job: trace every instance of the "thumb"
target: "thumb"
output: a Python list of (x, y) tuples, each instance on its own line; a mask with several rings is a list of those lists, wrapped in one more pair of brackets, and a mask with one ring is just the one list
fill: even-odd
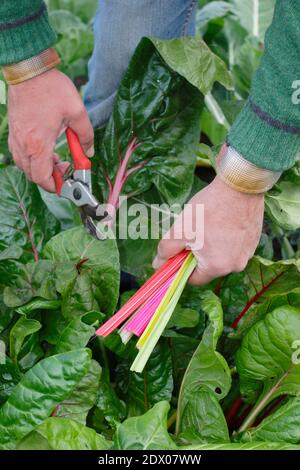
[(174, 256), (182, 251), (185, 247), (185, 242), (182, 240), (175, 240), (170, 238), (165, 238), (160, 241), (160, 242), (158, 246), (158, 251), (156, 256), (152, 264), (153, 268), (156, 269), (160, 268), (168, 259)]

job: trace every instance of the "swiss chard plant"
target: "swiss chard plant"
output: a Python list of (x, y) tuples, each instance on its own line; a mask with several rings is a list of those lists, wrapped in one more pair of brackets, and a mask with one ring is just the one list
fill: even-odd
[[(243, 272), (229, 275), (200, 288), (186, 287), (170, 321), (142, 373), (131, 372), (130, 367), (136, 354), (134, 340), (124, 345), (116, 332), (105, 338), (95, 337), (95, 330), (118, 309), (152, 273), (151, 263), (159, 237), (144, 239), (108, 238), (104, 241), (94, 240), (82, 227), (77, 212), (67, 201), (41, 191), (12, 164), (6, 147), (7, 131), (6, 107), (0, 103), (0, 215), (0, 449), (80, 449), (84, 450), (131, 449), (214, 449), (284, 450), (300, 449), (300, 354), (299, 163), (285, 173), (266, 199), (266, 214), (263, 232), (256, 254)], [(252, 1), (201, 1), (197, 17), (197, 37), (164, 41), (144, 37), (137, 48), (118, 90), (112, 115), (106, 127), (96, 132), (96, 155), (93, 162), (95, 192), (100, 200), (119, 211), (119, 195), (126, 201), (129, 222), (135, 220), (134, 205), (137, 201), (146, 207), (163, 203), (182, 206), (192, 194), (204, 187), (214, 176), (214, 158), (226, 133), (249, 93), (252, 76), (262, 54), (264, 33), (271, 19), (273, 0), (263, 2), (258, 12), (251, 16)], [(98, 1), (90, 1), (90, 14), (85, 7), (87, 2), (68, 0), (48, 0), (51, 16), (59, 33), (62, 23), (68, 27), (57, 43), (66, 61), (61, 65), (75, 80), (86, 76), (86, 60), (91, 51), (90, 18)], [(161, 236), (163, 210), (158, 208), (157, 234)], [(120, 274), (125, 272), (135, 277), (129, 288)], [(141, 229), (150, 225), (149, 216), (137, 218)], [(64, 142), (59, 142), (57, 151), (65, 154)], [(123, 221), (117, 216), (115, 224), (120, 227)]]

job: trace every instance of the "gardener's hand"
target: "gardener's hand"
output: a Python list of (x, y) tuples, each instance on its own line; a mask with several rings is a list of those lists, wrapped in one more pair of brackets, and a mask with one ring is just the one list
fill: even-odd
[(48, 191), (55, 192), (55, 184), (52, 176), (53, 166), (57, 159), (54, 153), (57, 137), (68, 127), (72, 128), (77, 134), (87, 156), (92, 157), (94, 152), (93, 145), (93, 129), (79, 94), (72, 82), (67, 76), (55, 69), (52, 69), (45, 73), (22, 83), (9, 86), (8, 95), (9, 127), (9, 147), (17, 166), (24, 171), (28, 179), (33, 181)]
[[(184, 214), (189, 210), (185, 209), (179, 216), (170, 231), (164, 237), (158, 247), (158, 254), (153, 263), (153, 267), (157, 269), (169, 258), (175, 255), (187, 246), (191, 248), (198, 261), (198, 266), (190, 278), (190, 282), (195, 285), (201, 285), (207, 283), (215, 278), (226, 275), (232, 272), (241, 272), (246, 266), (248, 261), (253, 255), (259, 241), (262, 228), (264, 208), (264, 194), (247, 194), (236, 191), (224, 183), (220, 178), (216, 177), (213, 182), (193, 197), (190, 202), (193, 206), (193, 216), (184, 218)], [(204, 225), (201, 217), (197, 220), (195, 208), (197, 204), (203, 204), (204, 210)], [(199, 249), (199, 242), (201, 245), (201, 233), (203, 233), (203, 247)], [(191, 233), (197, 233), (196, 239)]]

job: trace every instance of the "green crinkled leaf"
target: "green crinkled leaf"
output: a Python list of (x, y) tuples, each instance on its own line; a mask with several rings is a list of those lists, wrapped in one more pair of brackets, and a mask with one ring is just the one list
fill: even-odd
[(197, 11), (196, 22), (197, 30), (200, 33), (204, 33), (208, 22), (216, 18), (220, 18), (226, 15), (231, 9), (231, 5), (224, 1), (217, 0), (215, 1), (211, 1), (205, 5), (199, 10)]
[(42, 326), (38, 320), (27, 318), (26, 315), (22, 315), (12, 328), (10, 332), (10, 358), (15, 362), (17, 362), (18, 355), (20, 351), (25, 338), (30, 335), (40, 330)]
[(57, 299), (49, 300), (44, 299), (40, 298), (34, 298), (34, 299), (30, 301), (26, 304), (21, 306), (16, 309), (16, 312), (22, 315), (31, 314), (29, 313), (34, 312), (38, 310), (48, 310), (46, 311), (57, 310), (61, 305), (61, 301)]
[(219, 402), (213, 393), (205, 389), (201, 389), (194, 394), (196, 395), (191, 397), (191, 406), (186, 406), (184, 413), (181, 419), (181, 427), (188, 430), (186, 436), (184, 432), (178, 436), (181, 439), (186, 437), (189, 441), (188, 435), (189, 431), (194, 433), (193, 438), (204, 442), (230, 442), (228, 428), (224, 414)]
[(226, 316), (231, 313), (230, 317), (231, 321), (239, 316), (243, 311), (243, 315), (238, 324), (238, 328), (230, 336), (236, 338), (243, 337), (252, 325), (278, 306), (287, 303), (287, 295), (296, 294), (300, 292), (300, 274), (299, 270), (300, 264), (300, 259), (292, 259), (277, 261), (268, 260), (256, 255), (251, 259), (243, 273), (239, 274), (234, 274), (226, 278), (220, 292), (223, 306)]
[(247, 30), (249, 34), (258, 38), (262, 41), (264, 40), (264, 36), (267, 29), (271, 23), (273, 15), (275, 0), (266, 0), (262, 1), (244, 0), (241, 2), (238, 0), (230, 0), (233, 5), (232, 10), (239, 20), (242, 26)]
[(97, 433), (92, 429), (85, 426), (71, 419), (50, 417), (46, 421), (19, 443), (18, 450), (94, 450), (104, 450), (109, 449), (111, 445), (104, 437)]
[(78, 316), (85, 312), (93, 310), (99, 310), (105, 313), (112, 313), (115, 309), (118, 298), (119, 284), (119, 258), (118, 251), (115, 240), (109, 239), (101, 242), (92, 238), (83, 227), (78, 227), (62, 232), (51, 239), (47, 244), (44, 250), (44, 254), (47, 258), (61, 264), (57, 267), (56, 274), (56, 288), (62, 294), (63, 300), (62, 312), (67, 317)]
[(199, 118), (203, 103), (201, 93), (181, 76), (166, 65), (150, 39), (143, 38), (139, 44), (132, 58), (128, 68), (120, 84), (116, 98), (113, 113), (105, 130), (96, 140), (96, 152), (99, 156), (99, 169), (97, 173), (96, 182), (100, 187), (104, 199), (107, 200), (107, 178), (114, 182), (121, 158), (123, 158), (129, 143), (133, 138), (137, 139), (139, 146), (130, 159), (129, 169), (143, 162), (143, 167), (131, 174), (123, 188), (122, 193), (131, 195), (145, 192), (154, 184), (163, 199), (169, 204), (185, 202), (190, 193), (193, 181), (197, 145), (199, 138)]
[[(12, 245), (16, 245), (23, 249), (22, 261), (31, 261), (42, 250), (44, 243), (52, 237), (58, 230), (58, 223), (44, 205), (36, 185), (28, 181), (23, 173), (17, 168), (13, 166), (9, 166), (5, 168), (0, 168), (0, 185), (1, 189), (0, 200), (0, 216), (1, 220), (0, 239), (0, 251), (5, 250)], [(6, 280), (3, 274), (2, 282)]]
[(200, 90), (204, 96), (212, 89), (214, 82), (218, 82), (228, 89), (232, 89), (232, 82), (231, 77), (227, 69), (226, 65), (221, 58), (213, 53), (207, 45), (201, 38), (187, 37), (180, 37), (182, 38), (168, 40), (152, 39), (155, 46), (167, 64), (174, 70), (185, 78), (192, 84)]
[(141, 416), (129, 418), (119, 425), (116, 432), (115, 439), (115, 445), (118, 450), (153, 450), (176, 449), (176, 445), (168, 433), (167, 428), (167, 417), (169, 409), (169, 404), (163, 401), (158, 403), (151, 409), (148, 412)]
[(115, 389), (109, 381), (107, 377), (103, 376), (101, 379), (100, 385), (98, 389), (96, 401), (95, 405), (98, 411), (112, 427), (115, 427), (117, 423), (119, 423), (124, 420), (126, 411), (126, 406), (124, 402), (117, 396)]
[(179, 304), (175, 309), (173, 314), (167, 326), (169, 328), (192, 328), (197, 326), (199, 322), (199, 314), (196, 310), (189, 308), (181, 307)]
[(236, 451), (245, 450), (257, 451), (268, 450), (270, 451), (275, 450), (300, 450), (300, 446), (291, 445), (285, 442), (263, 442), (257, 441), (259, 442), (243, 443), (236, 443), (202, 444), (184, 447), (182, 447), (179, 449), (188, 451), (197, 450), (204, 450), (202, 451), (209, 450), (213, 451), (220, 450), (238, 450)]
[(61, 331), (56, 339), (56, 342), (54, 350), (56, 354), (59, 353), (86, 346), (86, 345), (95, 332), (95, 326), (99, 325), (99, 321), (103, 318), (102, 314), (98, 312), (91, 312), (82, 315), (71, 320)]
[(16, 245), (11, 245), (7, 247), (7, 248), (0, 252), (0, 262), (6, 261), (10, 259), (18, 259), (22, 256), (23, 252), (23, 249), (19, 246), (15, 244)]
[[(173, 386), (172, 367), (171, 352), (166, 340), (160, 342), (154, 350), (142, 374), (129, 371), (130, 364), (127, 362), (123, 369), (121, 366), (118, 371), (119, 383), (119, 387), (121, 387), (128, 410), (128, 416), (135, 416), (144, 413), (156, 403), (164, 400), (169, 402), (172, 396)], [(121, 384), (121, 379), (124, 382)], [(122, 373), (123, 379), (121, 377)]]
[(90, 363), (90, 354), (89, 350), (83, 349), (73, 351), (42, 360), (24, 375), (19, 383), (13, 390), (9, 398), (0, 410), (0, 449), (14, 449), (19, 441), (40, 424), (50, 415), (56, 405), (68, 397), (72, 392), (80, 380), (88, 370)]
[(263, 390), (254, 407), (249, 415), (239, 430), (243, 431), (253, 424), (256, 417), (273, 399), (282, 395), (291, 395), (298, 396), (300, 391), (300, 366), (297, 354), (297, 346), (299, 350), (300, 310), (294, 308), (289, 306), (283, 306), (266, 315), (264, 319), (255, 324), (246, 335), (243, 339), (240, 347), (236, 355), (236, 362), (237, 370), (240, 376), (241, 383), (246, 382), (249, 392), (252, 383), (254, 388), (257, 389), (257, 383), (262, 383)]
[(299, 211), (300, 203), (300, 190), (299, 185), (289, 181), (281, 181), (269, 192), (266, 194), (265, 205), (267, 213), (274, 222), (285, 230), (295, 230), (300, 228), (300, 209)]
[(4, 354), (5, 353), (0, 352), (0, 406), (8, 399), (12, 391), (17, 384), (20, 380), (22, 376), (18, 367), (9, 357)]
[[(231, 384), (231, 375), (226, 361), (222, 355), (216, 351), (217, 342), (223, 330), (223, 314), (220, 300), (210, 291), (205, 291), (203, 295), (202, 307), (209, 318), (210, 322), (203, 335), (202, 339), (191, 360), (188, 366), (182, 381), (178, 402), (177, 432), (183, 432), (188, 430), (191, 423), (190, 417), (197, 409), (201, 414), (193, 416), (193, 425), (198, 422), (196, 432), (203, 428), (204, 424), (202, 421), (207, 415), (203, 411), (206, 401), (201, 402), (201, 394), (197, 393), (203, 390), (208, 390), (218, 401), (226, 396), (229, 391)], [(219, 426), (224, 429), (224, 416), (220, 416), (220, 424), (215, 423), (216, 428)], [(211, 401), (207, 402), (208, 406), (211, 407)]]
[(81, 18), (82, 21), (87, 22), (93, 17), (96, 11), (98, 4), (98, 0), (48, 0), (48, 8), (50, 12), (56, 10), (61, 10), (61, 9), (69, 11)]
[(5, 305), (3, 298), (3, 292), (0, 292), (0, 333), (5, 334), (7, 333), (7, 330), (6, 330), (12, 321), (15, 314), (14, 310), (13, 310)]
[(253, 76), (259, 65), (263, 54), (263, 49), (261, 48), (259, 40), (255, 38), (249, 37), (245, 41), (238, 50), (235, 56), (235, 63), (233, 66), (233, 78), (235, 87), (240, 94), (246, 99), (250, 92), (252, 80)]
[(247, 431), (242, 435), (241, 439), (243, 442), (252, 441), (263, 441), (284, 442), (292, 444), (300, 444), (300, 398), (291, 398), (287, 403), (283, 405), (269, 416), (262, 421), (259, 425), (254, 428)]
[(45, 354), (44, 350), (42, 347), (40, 337), (40, 331), (32, 334), (26, 337), (18, 356), (18, 363), (20, 368), (22, 372), (24, 372), (33, 367), (40, 359), (44, 358)]
[(61, 69), (65, 72), (73, 76), (75, 69), (74, 64), (90, 55), (93, 49), (93, 34), (92, 29), (77, 16), (70, 12), (62, 9), (50, 12), (50, 20), (53, 27), (58, 34), (58, 39), (56, 46), (59, 54), (62, 59)]
[(13, 308), (21, 306), (28, 303), (30, 301), (35, 298), (39, 298), (47, 300), (57, 300), (57, 295), (55, 287), (54, 270), (54, 266), (52, 262), (47, 260), (41, 260), (35, 263), (30, 263), (20, 266), (20, 272), (18, 276), (15, 280), (13, 286), (6, 287), (4, 291), (4, 301), (6, 305)]
[(86, 418), (89, 411), (92, 408), (96, 401), (96, 397), (101, 375), (101, 366), (94, 360), (92, 360), (88, 371), (80, 381), (69, 397), (66, 400), (59, 404), (55, 412), (55, 417), (66, 417), (82, 424), (86, 424)]
[(273, 394), (273, 398), (282, 394), (287, 394), (298, 395), (300, 390), (300, 367), (297, 363), (293, 364), (293, 353), (295, 353), (295, 342), (299, 340), (300, 324), (300, 310), (294, 308), (289, 306), (283, 306), (266, 315), (264, 319), (255, 324), (245, 336), (236, 355), (236, 361), (237, 369), (241, 378), (250, 379), (267, 383), (271, 388), (276, 387)]

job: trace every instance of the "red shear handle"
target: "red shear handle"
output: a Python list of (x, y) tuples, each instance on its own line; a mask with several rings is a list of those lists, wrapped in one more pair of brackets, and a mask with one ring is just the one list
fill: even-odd
[(72, 129), (68, 128), (67, 127), (66, 134), (70, 151), (74, 165), (74, 170), (91, 170), (91, 162), (89, 158), (85, 155), (83, 151), (79, 140), (77, 135)]
[(56, 191), (57, 194), (60, 195), (62, 187), (64, 183), (63, 175), (62, 174), (55, 164), (54, 166), (52, 175), (55, 183)]

